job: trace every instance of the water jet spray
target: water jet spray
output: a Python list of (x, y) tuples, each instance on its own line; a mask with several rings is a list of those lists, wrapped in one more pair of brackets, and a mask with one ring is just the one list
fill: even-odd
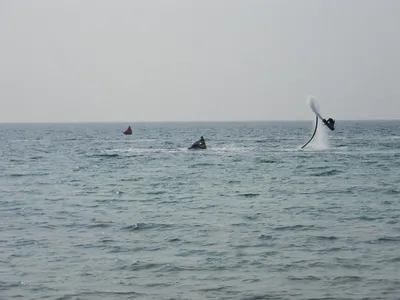
[(335, 126), (335, 120), (331, 118), (326, 119), (322, 117), (319, 111), (316, 101), (312, 98), (310, 97), (308, 101), (310, 106), (312, 110), (316, 116), (315, 128), (313, 133), (311, 137), (301, 148), (303, 148), (307, 146), (313, 139), (314, 138), (318, 128), (318, 121), (319, 119), (332, 131), (336, 130), (335, 129), (334, 124)]

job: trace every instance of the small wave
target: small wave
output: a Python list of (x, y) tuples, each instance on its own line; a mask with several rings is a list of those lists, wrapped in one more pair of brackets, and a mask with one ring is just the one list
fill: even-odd
[(243, 161), (243, 159), (241, 158), (234, 158), (232, 161), (232, 162), (237, 163)]
[(231, 286), (228, 287), (224, 286), (219, 286), (221, 287), (209, 288), (205, 288), (195, 290), (201, 293), (206, 292), (214, 292), (223, 291), (229, 288), (231, 288)]
[(169, 224), (162, 224), (148, 223), (150, 224), (142, 223), (137, 223), (133, 225), (128, 225), (121, 228), (121, 230), (128, 231), (132, 231), (148, 229), (161, 228), (161, 229), (165, 228), (169, 228), (173, 226)]
[(318, 171), (325, 170), (331, 168), (328, 166), (307, 166), (309, 167), (305, 167), (305, 169), (310, 170), (314, 170)]
[(16, 288), (17, 286), (17, 288), (21, 286), (22, 282), (15, 282), (9, 283), (4, 281), (0, 281), (0, 290), (4, 290), (12, 288)]
[(141, 297), (142, 297), (146, 298), (147, 294), (139, 293), (131, 291), (126, 292), (124, 291), (98, 291), (94, 292), (81, 292), (78, 294), (66, 294), (58, 298), (56, 298), (56, 300), (60, 300), (81, 299), (85, 299), (80, 297), (85, 297), (89, 296), (91, 300), (93, 295), (93, 297), (96, 297), (92, 299), (103, 299), (101, 298), (107, 299), (111, 296), (112, 297), (116, 295), (121, 296), (126, 296), (134, 298)]
[(338, 239), (337, 237), (333, 236), (319, 236), (315, 237), (316, 239), (323, 240), (334, 240)]
[(349, 282), (359, 281), (363, 280), (363, 277), (357, 276), (339, 276), (337, 277), (336, 277), (332, 280), (336, 283), (341, 282), (339, 283), (346, 282), (346, 283)]
[(398, 257), (394, 257), (387, 260), (389, 262), (400, 262), (400, 256), (396, 256)]
[[(208, 163), (199, 163), (191, 165), (190, 164), (189, 168), (196, 168), (206, 166), (214, 166), (217, 164)], [(222, 164), (218, 164), (220, 166), (222, 166)]]
[[(70, 170), (73, 172), (77, 172), (88, 169), (88, 167), (86, 166), (77, 166), (72, 169)], [(79, 180), (72, 180), (69, 182), (79, 182)]]
[(297, 281), (317, 281), (322, 279), (320, 278), (315, 276), (309, 275), (308, 276), (302, 277), (288, 276), (289, 281), (290, 280)]
[(227, 184), (236, 184), (241, 183), (241, 181), (235, 180), (231, 180), (227, 182), (229, 183)]
[(10, 159), (10, 162), (18, 163), (22, 163), (25, 161), (22, 159)]
[(110, 238), (104, 237), (105, 238), (101, 238), (100, 241), (102, 243), (115, 243), (115, 240), (114, 240)]
[(50, 174), (48, 173), (13, 173), (8, 175), (10, 177), (21, 177), (38, 176), (45, 176)]
[(74, 244), (73, 247), (87, 249), (93, 249), (104, 248), (104, 245), (101, 245), (97, 243), (80, 243), (78, 244)]
[(260, 280), (262, 279), (254, 278), (250, 278), (248, 279), (242, 279), (242, 282), (247, 283), (254, 283), (262, 281)]
[(186, 267), (176, 266), (172, 264), (167, 264), (163, 266), (161, 270), (163, 272), (168, 272), (166, 273), (172, 272), (176, 272), (191, 271), (195, 271), (200, 270), (200, 266), (199, 268), (193, 267)]
[(175, 242), (179, 242), (182, 240), (178, 238), (170, 238), (172, 239), (168, 239), (168, 242), (174, 243)]
[(169, 283), (152, 283), (154, 282), (143, 285), (147, 288), (152, 288), (163, 287), (167, 288), (171, 286), (171, 284)]
[(11, 174), (8, 176), (13, 177), (18, 177), (29, 176), (29, 174), (13, 173), (15, 174)]
[(244, 193), (242, 194), (238, 194), (238, 196), (239, 196), (247, 198), (251, 198), (259, 196), (261, 194), (255, 193)]
[(166, 193), (166, 191), (150, 191), (152, 192), (147, 192), (144, 194), (151, 195), (161, 195)]
[(294, 225), (292, 226), (280, 226), (273, 228), (276, 230), (282, 230), (280, 231), (287, 230), (302, 230), (302, 231), (314, 229), (317, 228), (313, 225), (308, 225), (310, 226), (304, 225)]
[(42, 159), (45, 157), (41, 156), (33, 156), (29, 158), (32, 160), (37, 160)]
[(317, 250), (313, 250), (316, 252), (323, 253), (325, 254), (326, 253), (335, 252), (339, 252), (344, 250), (346, 250), (341, 247), (329, 247), (331, 248), (326, 248)]
[(274, 237), (270, 235), (266, 235), (262, 234), (259, 236), (259, 239), (264, 240), (273, 240), (274, 238)]
[[(399, 221), (397, 220), (389, 220), (391, 221), (387, 221), (386, 224), (390, 224), (391, 225), (399, 223)], [(400, 231), (400, 228), (393, 228), (396, 230)]]
[(104, 153), (100, 154), (94, 154), (89, 157), (104, 157), (106, 158), (119, 157), (120, 155), (116, 153)]
[(37, 244), (37, 241), (35, 240), (19, 239), (21, 240), (17, 240), (15, 243), (18, 247), (25, 246), (27, 246)]
[(38, 226), (41, 228), (53, 230), (57, 228), (57, 226), (49, 224), (39, 224)]
[(396, 189), (390, 189), (386, 191), (385, 190), (385, 194), (393, 195), (400, 194), (400, 190)]
[(110, 223), (95, 223), (88, 225), (88, 228), (107, 228), (112, 226), (112, 222), (108, 222)]
[(313, 174), (310, 175), (313, 176), (319, 177), (322, 176), (333, 176), (337, 175), (341, 173), (341, 171), (335, 170), (329, 170), (331, 171), (327, 171)]
[(393, 201), (387, 200), (383, 200), (385, 201), (380, 202), (385, 205), (389, 205), (393, 204)]
[(273, 293), (267, 293), (263, 294), (245, 294), (240, 298), (243, 300), (257, 300), (274, 299), (282, 299), (282, 297), (277, 295)]
[(275, 251), (264, 251), (266, 252), (262, 252), (261, 255), (261, 256), (266, 257), (273, 256), (278, 254), (281, 252)]
[(139, 181), (145, 178), (143, 177), (137, 177), (135, 178), (122, 178), (121, 181), (132, 181), (134, 182)]
[(377, 239), (374, 241), (371, 242), (373, 243), (378, 243), (395, 242), (400, 242), (400, 236), (388, 237), (388, 236), (386, 237), (381, 237)]
[(248, 223), (246, 222), (242, 222), (238, 223), (233, 223), (230, 225), (237, 227), (247, 227), (248, 225)]
[(246, 215), (243, 217), (244, 219), (252, 221), (255, 220), (259, 219), (259, 217), (263, 214), (257, 213), (259, 214), (251, 215)]
[(271, 164), (278, 163), (278, 160), (274, 159), (259, 159), (257, 160), (259, 164), (260, 163)]
[(383, 217), (376, 217), (363, 215), (354, 219), (357, 219), (365, 221), (372, 221), (384, 219)]

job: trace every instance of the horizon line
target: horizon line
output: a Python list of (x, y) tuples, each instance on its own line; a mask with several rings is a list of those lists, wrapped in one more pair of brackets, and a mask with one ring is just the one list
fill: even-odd
[[(312, 119), (284, 119), (280, 120), (276, 119), (277, 120), (194, 120), (190, 121), (186, 120), (180, 121), (143, 121), (84, 121), (23, 121), (0, 121), (0, 124), (124, 124), (128, 124), (159, 123), (249, 123), (286, 122), (302, 122), (315, 121)], [(337, 121), (345, 121), (343, 122), (351, 121), (355, 122), (360, 121), (400, 121), (400, 118), (396, 119), (374, 119), (334, 119)]]

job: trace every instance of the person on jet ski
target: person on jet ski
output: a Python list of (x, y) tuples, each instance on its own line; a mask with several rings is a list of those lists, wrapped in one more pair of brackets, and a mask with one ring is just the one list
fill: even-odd
[(205, 140), (203, 136), (201, 136), (200, 140), (196, 141), (191, 147), (188, 148), (190, 149), (206, 149), (207, 147), (206, 148)]
[(203, 136), (202, 135), (199, 141), (200, 143), (200, 147), (205, 149), (206, 147), (206, 145), (205, 140)]

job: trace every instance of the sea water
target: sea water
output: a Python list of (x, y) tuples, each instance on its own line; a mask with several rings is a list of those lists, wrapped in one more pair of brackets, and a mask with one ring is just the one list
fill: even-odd
[[(0, 132), (0, 299), (313, 299), (400, 299), (400, 122), (353, 122), (337, 121), (335, 132), (324, 132), (322, 147), (299, 147), (310, 138), (314, 126), (311, 122), (222, 123), (62, 124), (1, 124)], [(188, 147), (202, 135), (206, 138), (208, 149), (204, 151), (187, 151)], [(120, 133), (130, 124), (134, 135), (126, 137)]]

